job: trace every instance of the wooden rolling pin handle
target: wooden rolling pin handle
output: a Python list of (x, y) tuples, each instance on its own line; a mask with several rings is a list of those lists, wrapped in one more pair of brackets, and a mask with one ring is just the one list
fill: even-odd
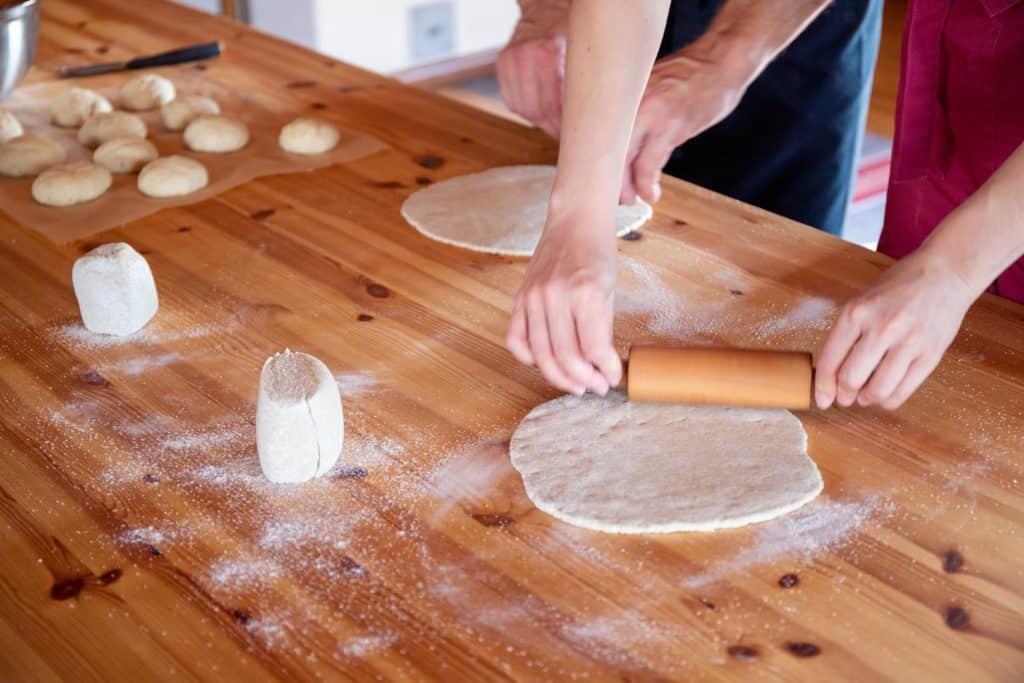
[(705, 404), (802, 410), (810, 409), (812, 402), (813, 370), (811, 353), (798, 352), (705, 348), (674, 348), (635, 346), (630, 350), (625, 381), (630, 401)]

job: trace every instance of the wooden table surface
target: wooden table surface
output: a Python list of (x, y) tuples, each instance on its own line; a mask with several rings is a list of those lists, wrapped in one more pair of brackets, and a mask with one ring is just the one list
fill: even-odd
[[(45, 0), (36, 81), (57, 64), (116, 58), (212, 39), (225, 40), (228, 53), (206, 69), (381, 138), (390, 149), (352, 163), (314, 172), (262, 178), (193, 206), (170, 209), (79, 243), (59, 247), (0, 215), (0, 679), (21, 681), (186, 679), (589, 680), (1023, 680), (1024, 660), (1024, 308), (990, 297), (977, 305), (937, 373), (903, 410), (891, 413), (857, 409), (801, 414), (826, 487), (817, 501), (779, 520), (723, 533), (620, 536), (587, 532), (557, 522), (530, 506), (507, 457), (507, 439), (523, 414), (556, 393), (502, 349), (503, 328), (525, 262), (463, 251), (428, 241), (403, 223), (398, 208), (411, 191), (437, 180), (502, 164), (553, 161), (554, 143), (537, 133), (237, 26), (156, 0)], [(681, 182), (665, 180), (665, 196), (639, 238), (622, 242), (619, 342), (653, 340), (814, 349), (838, 303), (876, 278), (887, 259)], [(313, 353), (337, 372), (347, 414), (344, 466), (308, 485), (273, 486), (261, 477), (254, 447), (254, 401), (261, 362), (284, 346)], [(69, 275), (73, 259), (98, 242), (128, 240), (149, 258), (160, 289), (161, 311), (139, 339), (103, 344), (80, 328)]]

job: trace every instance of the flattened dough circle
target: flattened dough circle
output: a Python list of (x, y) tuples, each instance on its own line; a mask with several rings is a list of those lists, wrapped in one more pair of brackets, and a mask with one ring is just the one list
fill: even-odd
[(712, 531), (768, 520), (798, 508), (816, 497), (823, 485), (819, 470), (807, 454), (806, 434), (800, 422), (789, 411), (629, 403), (621, 393), (613, 392), (607, 398), (566, 396), (535, 407), (512, 434), (510, 460), (522, 476), (528, 497), (539, 509), (570, 524), (601, 531), (620, 533), (663, 533), (681, 531)]
[[(422, 234), (437, 241), (479, 252), (519, 256), (532, 255), (543, 231), (549, 199), (555, 176), (555, 167), (548, 164), (500, 167), (443, 181), (418, 191), (405, 200), (401, 210), (403, 217)], [(636, 229), (652, 216), (651, 206), (639, 200), (634, 205), (618, 207), (616, 214), (616, 235), (624, 235)]]

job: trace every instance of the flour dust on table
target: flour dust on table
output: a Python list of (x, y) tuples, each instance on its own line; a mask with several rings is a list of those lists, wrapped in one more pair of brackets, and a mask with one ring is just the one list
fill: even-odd
[(567, 396), (539, 405), (526, 416), (513, 435), (510, 446), (510, 460), (522, 477), (527, 495), (538, 508), (563, 521), (594, 530), (618, 533), (660, 533), (725, 529), (768, 520), (797, 509), (817, 496), (824, 486), (817, 467), (807, 454), (807, 436), (800, 422), (788, 411), (699, 406), (629, 403), (622, 393), (612, 392), (607, 398)]
[[(548, 165), (524, 165), (492, 168), (482, 172), (453, 178), (417, 191), (406, 200), (401, 209), (403, 217), (415, 228), (427, 237), (448, 244), (479, 252), (518, 256), (531, 256), (542, 234), (555, 175), (555, 167)], [(637, 229), (652, 216), (652, 207), (639, 199), (633, 204), (616, 208), (615, 231), (618, 237)]]

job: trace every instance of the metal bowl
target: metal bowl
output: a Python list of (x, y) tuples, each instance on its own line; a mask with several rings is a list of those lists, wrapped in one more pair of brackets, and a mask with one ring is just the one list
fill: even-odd
[(32, 64), (34, 59), (38, 32), (38, 0), (25, 0), (11, 3), (0, 0), (0, 99), (6, 97), (20, 82)]

